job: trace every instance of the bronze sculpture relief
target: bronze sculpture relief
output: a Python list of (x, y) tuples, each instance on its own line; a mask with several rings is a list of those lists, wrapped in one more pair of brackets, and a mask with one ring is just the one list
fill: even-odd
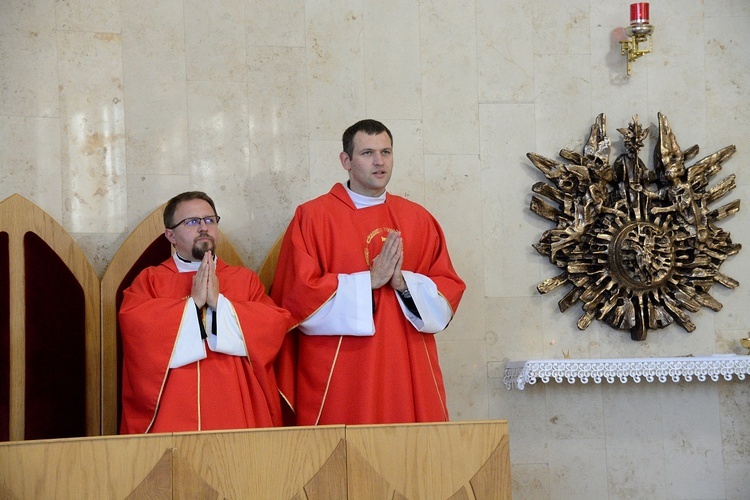
[(665, 116), (658, 113), (658, 138), (654, 153), (654, 167), (650, 170), (638, 156), (648, 134), (634, 117), (627, 129), (620, 129), (625, 150), (610, 164), (610, 140), (606, 133), (606, 119), (602, 113), (597, 117), (581, 154), (564, 149), (559, 154), (567, 162), (558, 162), (533, 153), (526, 155), (550, 182), (539, 182), (534, 185), (530, 209), (538, 215), (556, 223), (556, 227), (545, 232), (534, 247), (563, 272), (540, 283), (536, 290), (544, 294), (566, 283), (573, 287), (559, 302), (560, 311), (564, 312), (578, 302), (582, 302), (583, 314), (576, 324), (584, 331), (595, 318), (616, 329), (629, 331), (633, 340), (645, 340), (648, 330), (664, 328), (675, 321), (690, 333), (696, 328), (689, 315), (704, 306), (718, 312), (723, 305), (708, 293), (714, 282), (733, 289), (740, 283), (718, 271), (725, 259), (741, 250), (741, 245), (732, 242), (729, 233), (718, 227), (717, 222), (739, 211), (740, 201), (735, 200), (717, 208), (710, 206), (736, 187), (734, 174), (709, 187), (709, 182), (736, 151), (735, 146), (730, 145), (688, 166), (686, 162), (698, 155), (698, 145), (681, 150)]

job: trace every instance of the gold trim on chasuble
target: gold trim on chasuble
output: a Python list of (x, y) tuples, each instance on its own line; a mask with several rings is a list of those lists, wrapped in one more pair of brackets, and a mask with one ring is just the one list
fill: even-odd
[(331, 366), (326, 384), (325, 390), (321, 402), (318, 414), (314, 425), (318, 425), (320, 420), (327, 396), (333, 374), (342, 343), (344, 336), (340, 336), (335, 355)]
[(430, 367), (430, 372), (432, 376), (434, 385), (443, 410), (445, 422), (449, 421), (448, 413), (446, 404), (441, 395), (439, 385), (436, 379), (434, 368), (430, 356), (429, 351), (426, 344), (425, 338), (425, 334), (421, 334), (426, 356)]
[[(167, 378), (169, 373), (171, 362), (173, 358), (177, 342), (175, 341), (162, 381), (152, 418), (144, 433), (149, 433), (154, 423), (159, 410), (160, 404)], [(189, 295), (184, 298), (185, 302), (185, 307), (182, 314), (180, 324), (178, 327), (178, 332), (179, 332), (186, 316), (187, 308), (190, 303), (191, 296)]]

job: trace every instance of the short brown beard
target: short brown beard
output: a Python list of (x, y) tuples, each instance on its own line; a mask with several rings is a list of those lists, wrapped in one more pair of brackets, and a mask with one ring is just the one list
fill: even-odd
[(194, 259), (198, 260), (202, 260), (206, 252), (210, 251), (214, 254), (215, 246), (212, 238), (210, 242), (203, 242), (194, 244), (192, 251), (192, 255)]

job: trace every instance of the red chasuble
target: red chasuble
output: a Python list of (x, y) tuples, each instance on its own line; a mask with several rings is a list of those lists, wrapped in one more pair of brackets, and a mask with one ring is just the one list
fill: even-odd
[[(277, 365), (280, 390), (295, 411), (297, 425), (394, 423), (448, 421), (444, 386), (434, 335), (418, 333), (401, 311), (395, 292), (389, 285), (373, 291), (375, 334), (370, 337), (340, 336), (307, 336), (296, 330), (285, 340)], [(271, 294), (277, 303), (292, 312), (294, 321), (299, 325), (335, 295), (338, 284), (337, 275), (368, 271), (372, 260), (379, 254), (386, 232), (396, 230), (401, 232), (404, 248), (403, 270), (418, 273), (430, 278), (455, 311), (466, 286), (452, 267), (442, 230), (436, 220), (421, 205), (387, 193), (385, 204), (357, 209), (343, 186), (337, 183), (329, 193), (298, 207), (284, 237)]]
[(278, 389), (273, 369), (273, 363), (290, 324), (289, 313), (278, 307), (266, 294), (256, 274), (243, 267), (229, 266), (218, 258), (216, 268), (221, 293), (232, 303), (240, 323), (248, 355), (243, 357), (214, 352), (206, 346), (207, 358), (178, 368), (168, 369), (185, 307), (190, 294), (194, 272), (179, 273), (172, 258), (157, 266), (146, 268), (125, 291), (119, 314), (123, 353), (121, 433), (169, 432), (278, 426), (282, 424)]

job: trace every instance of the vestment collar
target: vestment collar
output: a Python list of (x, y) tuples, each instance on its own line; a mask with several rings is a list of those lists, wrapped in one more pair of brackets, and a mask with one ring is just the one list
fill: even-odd
[(383, 204), (385, 203), (386, 199), (387, 192), (384, 191), (380, 196), (376, 197), (371, 197), (359, 194), (353, 191), (348, 187), (347, 183), (340, 183), (344, 188), (346, 192), (357, 209), (365, 208)]
[[(173, 259), (177, 268), (178, 272), (182, 273), (189, 272), (196, 272), (200, 266), (201, 261), (187, 261), (178, 255), (175, 251), (172, 256)], [(213, 255), (214, 260), (216, 260), (216, 254)]]

